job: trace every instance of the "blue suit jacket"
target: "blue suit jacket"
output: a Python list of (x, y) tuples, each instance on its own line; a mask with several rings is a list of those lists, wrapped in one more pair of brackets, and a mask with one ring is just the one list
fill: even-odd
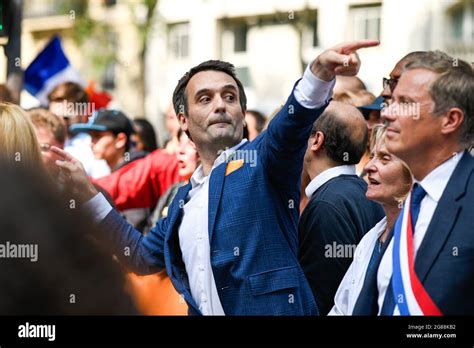
[(474, 315), (474, 179), (474, 159), (469, 153), (465, 151), (450, 179), (440, 199), (424, 238), (418, 250), (415, 262), (415, 271), (426, 290), (443, 314), (450, 315)]
[[(474, 159), (466, 150), (454, 171), (439, 201), (424, 238), (417, 252), (415, 263), (415, 271), (427, 292), (444, 315), (474, 315), (474, 216), (473, 212), (474, 202)], [(355, 306), (354, 313), (360, 315), (377, 314), (376, 292), (376, 275), (377, 266), (366, 281)]]
[[(239, 151), (254, 151), (257, 157), (256, 166), (248, 162), (226, 175), (227, 163), (221, 164), (212, 171), (209, 186), (209, 208), (208, 212), (211, 264), (220, 300), (225, 313), (229, 315), (317, 315), (318, 311), (309, 285), (298, 262), (298, 247), (297, 228), (299, 215), (300, 185), (303, 158), (312, 124), (323, 111), (327, 105), (317, 110), (309, 110), (299, 104), (292, 93), (285, 105), (272, 121), (267, 130), (254, 140), (243, 145)], [(134, 271), (141, 274), (150, 274), (165, 268), (173, 284), (189, 305), (190, 314), (200, 314), (198, 307), (191, 295), (188, 279), (180, 250), (178, 229), (182, 218), (182, 207), (191, 188), (190, 183), (180, 189), (168, 210), (168, 217), (159, 221), (145, 238), (122, 219), (115, 211), (110, 212), (103, 221), (101, 237), (114, 246), (118, 257)], [(124, 250), (130, 251), (129, 256), (124, 255)]]

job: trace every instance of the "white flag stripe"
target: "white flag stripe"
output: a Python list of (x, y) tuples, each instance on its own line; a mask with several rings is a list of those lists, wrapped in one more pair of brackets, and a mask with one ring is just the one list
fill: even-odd
[[(404, 290), (406, 295), (405, 301), (407, 304), (410, 315), (424, 315), (420, 308), (414, 295), (410, 277), (408, 257), (408, 242), (407, 237), (408, 217), (410, 213), (409, 205), (407, 205), (403, 215), (401, 235), (400, 242), (400, 263), (403, 285)], [(406, 202), (411, 202), (411, 192), (407, 198)]]

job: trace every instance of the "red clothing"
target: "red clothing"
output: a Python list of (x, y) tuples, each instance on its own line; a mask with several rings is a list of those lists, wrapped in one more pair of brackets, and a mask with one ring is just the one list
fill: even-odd
[(136, 160), (112, 173), (111, 174), (92, 181), (108, 192), (114, 201), (119, 211), (135, 208), (154, 208), (160, 196), (165, 193), (168, 187), (181, 180), (178, 174), (178, 162), (175, 156), (169, 154), (164, 150), (158, 149), (143, 158)]

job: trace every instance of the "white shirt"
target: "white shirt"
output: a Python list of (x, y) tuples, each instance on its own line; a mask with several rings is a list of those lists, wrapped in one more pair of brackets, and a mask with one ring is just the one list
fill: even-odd
[(334, 302), (335, 303), (328, 315), (351, 315), (361, 290), (363, 286), (367, 270), (374, 248), (380, 237), (384, 232), (387, 226), (387, 221), (385, 217), (380, 221), (368, 232), (364, 236), (357, 247), (355, 252), (353, 261), (348, 269), (339, 286), (335, 295)]
[(210, 244), (208, 226), (209, 179), (213, 170), (219, 165), (226, 161), (227, 158), (245, 143), (248, 139), (243, 139), (239, 144), (225, 151), (216, 159), (209, 175), (204, 176), (202, 163), (196, 170), (190, 180), (192, 187), (186, 199), (186, 203), (183, 207), (183, 218), (179, 230), (179, 238), (182, 255), (189, 281), (192, 296), (203, 315), (225, 315), (218, 294), (212, 270), (210, 256)]
[[(416, 224), (413, 238), (414, 244), (415, 256), (424, 238), (429, 225), (438, 203), (445, 189), (450, 178), (464, 152), (460, 152), (437, 167), (428, 174), (421, 182), (414, 180), (414, 182), (419, 184), (426, 191), (426, 195), (421, 202), (419, 215)], [(393, 237), (392, 238), (382, 258), (377, 275), (378, 297), (379, 316), (381, 311), (385, 296), (392, 274)], [(399, 315), (399, 311), (397, 306), (395, 306), (394, 315)]]
[(66, 140), (64, 150), (80, 161), (84, 167), (88, 175), (94, 178), (98, 178), (110, 174), (111, 171), (106, 161), (104, 160), (99, 160), (94, 157), (91, 146), (91, 137), (86, 133), (81, 132), (71, 138)]
[[(208, 230), (209, 175), (204, 178), (201, 165), (196, 170), (191, 179), (192, 189), (189, 193), (188, 200), (184, 207), (184, 214), (179, 230), (180, 245), (189, 281), (191, 293), (201, 312), (205, 315), (221, 315), (225, 314), (219, 299), (210, 261), (210, 244)], [(328, 82), (318, 79), (311, 71), (309, 63), (302, 78), (296, 86), (294, 92), (295, 99), (304, 107), (312, 109), (321, 108), (331, 97), (335, 79)], [(84, 204), (85, 211), (91, 213), (96, 221), (100, 221), (109, 213), (112, 208), (103, 195), (100, 193)], [(213, 169), (219, 164), (225, 161), (228, 156), (246, 142), (245, 138), (241, 143), (221, 153), (214, 163)]]
[(337, 177), (341, 175), (356, 175), (356, 169), (355, 165), (341, 165), (325, 170), (314, 178), (307, 186), (305, 189), (305, 194), (309, 199), (317, 190), (320, 187), (333, 178)]

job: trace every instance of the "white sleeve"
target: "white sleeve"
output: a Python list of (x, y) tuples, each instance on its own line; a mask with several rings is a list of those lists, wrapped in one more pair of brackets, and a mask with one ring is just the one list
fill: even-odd
[(314, 109), (318, 108), (322, 106), (332, 97), (332, 92), (335, 84), (336, 78), (328, 82), (320, 79), (313, 74), (310, 67), (312, 63), (309, 63), (307, 67), (302, 78), (296, 86), (294, 92), (295, 97), (300, 104), (304, 107), (310, 109)]
[(94, 219), (94, 221), (98, 223), (98, 222), (102, 221), (113, 208), (106, 199), (102, 193), (98, 193), (98, 194), (85, 203), (84, 203), (82, 207), (83, 211)]

